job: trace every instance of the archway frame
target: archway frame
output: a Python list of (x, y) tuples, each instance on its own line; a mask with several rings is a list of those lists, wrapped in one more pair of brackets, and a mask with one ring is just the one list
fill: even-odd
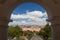
[[(34, 2), (34, 3), (37, 3), (37, 4), (42, 5), (43, 8), (45, 8), (47, 12), (49, 20), (52, 24), (53, 27), (52, 27), (52, 30), (53, 30), (53, 40), (60, 40), (60, 38), (59, 38), (60, 36), (59, 36), (59, 33), (60, 33), (59, 29), (60, 27), (59, 27), (60, 26), (60, 22), (59, 21), (60, 20), (59, 18), (60, 16), (59, 13), (60, 13), (59, 9), (60, 10), (60, 6), (59, 5), (60, 5), (60, 3), (59, 0), (5, 0), (5, 1), (0, 1), (1, 3), (0, 3), (0, 25), (1, 26), (0, 29), (1, 31), (0, 31), (1, 33), (0, 33), (0, 38), (1, 40), (7, 40), (7, 27), (8, 27), (8, 23), (10, 21), (10, 17), (12, 12), (19, 5), (26, 2)], [(5, 35), (4, 32), (5, 32)], [(58, 14), (58, 15), (57, 14)], [(58, 29), (58, 30), (57, 29)], [(3, 35), (3, 36), (2, 36)], [(3, 38), (2, 38), (3, 37)]]

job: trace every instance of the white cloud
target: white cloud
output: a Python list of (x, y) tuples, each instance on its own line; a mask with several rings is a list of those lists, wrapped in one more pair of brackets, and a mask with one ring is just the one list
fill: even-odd
[[(9, 25), (18, 25), (16, 24), (20, 25), (24, 24), (25, 25), (42, 25), (40, 26), (45, 25), (46, 25), (47, 22), (46, 21), (47, 17), (46, 19), (47, 15), (47, 13), (46, 12), (42, 13), (41, 11), (34, 11), (30, 12), (26, 12), (26, 14), (16, 14), (18, 15), (12, 14), (11, 16), (11, 20), (12, 18), (13, 22), (10, 22)], [(24, 20), (20, 21), (14, 21), (18, 19), (28, 19), (28, 21)], [(32, 20), (33, 20), (33, 21), (32, 22)]]

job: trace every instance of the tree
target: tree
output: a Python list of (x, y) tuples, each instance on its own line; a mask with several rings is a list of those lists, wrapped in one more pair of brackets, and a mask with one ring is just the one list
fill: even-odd
[(16, 27), (9, 27), (8, 30), (8, 36), (13, 39), (15, 37), (19, 38), (19, 37), (22, 33), (22, 29), (18, 26), (14, 26)]
[(18, 26), (16, 26), (15, 29), (15, 36), (18, 37), (22, 34), (22, 29)]
[(52, 35), (51, 25), (50, 27), (48, 23), (44, 28), (43, 30), (45, 30), (45, 31), (50, 38)]
[(48, 38), (52, 36), (51, 28), (48, 23), (44, 28), (42, 28), (40, 32), (37, 34), (40, 35), (44, 40), (48, 40)]
[(19, 40), (19, 38), (22, 34), (22, 29), (18, 26), (15, 27), (15, 33), (14, 31), (16, 39), (17, 40)]
[(13, 28), (12, 26), (8, 28), (8, 37), (13, 39), (15, 37), (14, 30), (15, 32), (14, 26)]

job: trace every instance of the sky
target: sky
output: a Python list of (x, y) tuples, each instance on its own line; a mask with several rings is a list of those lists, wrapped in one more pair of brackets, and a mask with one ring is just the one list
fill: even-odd
[(14, 20), (8, 24), (9, 26), (14, 25), (12, 26), (19, 25), (38, 25), (43, 26), (47, 24), (46, 19), (48, 18), (46, 10), (40, 5), (36, 4), (37, 3), (27, 2), (29, 3), (24, 3), (20, 5), (17, 6), (13, 11), (11, 15), (11, 18), (9, 19)]

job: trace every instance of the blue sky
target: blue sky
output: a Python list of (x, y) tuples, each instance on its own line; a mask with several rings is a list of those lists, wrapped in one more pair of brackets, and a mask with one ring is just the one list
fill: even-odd
[(17, 6), (16, 9), (14, 9), (13, 13), (15, 14), (19, 13), (22, 14), (26, 13), (26, 10), (31, 11), (36, 11), (34, 10), (45, 12), (45, 10), (46, 9), (42, 8), (42, 6), (35, 3), (29, 2), (28, 3), (24, 3), (20, 5)]
[(41, 8), (43, 7), (35, 3), (29, 2), (28, 3), (24, 3), (20, 5), (19, 5), (14, 9), (12, 13), (11, 18), (13, 21), (14, 22), (10, 22), (9, 25), (23, 25), (21, 24), (26, 25), (40, 25), (41, 26), (46, 25), (47, 22), (46, 21), (47, 17), (48, 19), (47, 14), (44, 8)]

